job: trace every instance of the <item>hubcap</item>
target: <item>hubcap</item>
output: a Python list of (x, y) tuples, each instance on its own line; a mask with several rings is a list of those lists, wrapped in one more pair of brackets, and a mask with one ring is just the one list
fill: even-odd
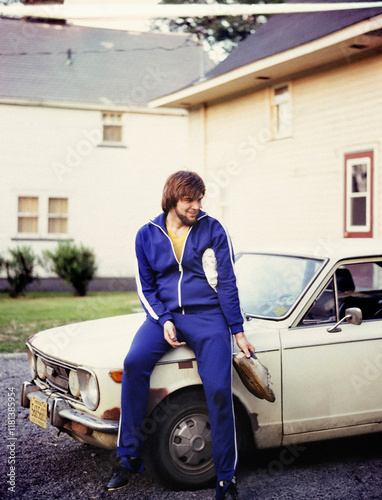
[(173, 429), (169, 439), (170, 455), (176, 466), (180, 469), (199, 474), (213, 466), (212, 455), (212, 444), (210, 428), (208, 417), (205, 413), (198, 413), (182, 418)]

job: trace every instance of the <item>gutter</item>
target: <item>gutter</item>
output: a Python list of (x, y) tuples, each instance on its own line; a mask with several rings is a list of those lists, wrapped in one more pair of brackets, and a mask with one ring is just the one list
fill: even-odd
[(28, 98), (6, 97), (0, 97), (0, 105), (27, 106), (33, 107), (52, 108), (63, 109), (82, 110), (108, 112), (115, 111), (134, 114), (162, 115), (173, 116), (187, 116), (187, 110), (179, 108), (156, 109), (145, 106), (133, 106), (102, 103), (88, 103), (68, 101), (64, 101)]
[[(260, 74), (282, 65), (288, 64), (301, 58), (309, 58), (312, 64), (316, 65), (313, 55), (321, 51), (332, 48), (336, 45), (343, 44), (364, 35), (382, 28), (382, 15), (375, 17), (313, 41), (240, 67), (228, 72), (185, 88), (171, 94), (154, 99), (148, 102), (149, 107), (154, 108), (172, 106), (189, 107), (220, 98), (238, 91), (238, 85), (242, 83), (241, 87), (254, 88), (256, 84), (256, 73)], [(249, 79), (251, 83), (245, 83), (245, 79)]]

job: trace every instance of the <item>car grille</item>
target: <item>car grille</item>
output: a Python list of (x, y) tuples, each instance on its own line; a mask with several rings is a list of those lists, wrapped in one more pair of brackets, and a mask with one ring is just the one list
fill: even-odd
[(69, 374), (69, 370), (57, 364), (52, 366), (51, 364), (46, 364), (47, 368), (47, 375), (46, 379), (50, 385), (58, 389), (61, 389), (68, 393), (69, 387), (69, 379), (68, 381)]
[(39, 376), (36, 369), (35, 381), (40, 388), (49, 389), (61, 395), (66, 399), (83, 404), (81, 396), (77, 397), (77, 398), (72, 395), (69, 390), (69, 375), (70, 371), (76, 371), (76, 366), (59, 361), (52, 358), (34, 348), (31, 344), (27, 343), (28, 352), (28, 356), (33, 358), (36, 367), (39, 357), (46, 367), (46, 377), (42, 378)]

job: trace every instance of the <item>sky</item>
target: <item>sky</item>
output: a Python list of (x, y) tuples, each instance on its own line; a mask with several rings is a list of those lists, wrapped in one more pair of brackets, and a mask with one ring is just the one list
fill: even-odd
[[(121, 20), (113, 19), (107, 20), (98, 20), (80, 21), (76, 21), (76, 24), (78, 24), (95, 27), (99, 27), (111, 29), (116, 29), (142, 31), (148, 31), (150, 28), (150, 20), (130, 20), (123, 19)], [(65, 0), (66, 5), (91, 5), (98, 4), (96, 5), (118, 4), (136, 4), (137, 0), (86, 0)], [(161, 0), (142, 0), (138, 3), (150, 5), (158, 4)]]
[[(92, 27), (108, 29), (114, 29), (132, 31), (150, 31), (152, 23), (152, 18), (142, 19), (137, 19), (117, 18), (113, 17), (101, 19), (102, 18), (92, 19), (75, 19), (68, 17), (68, 22), (74, 25), (78, 25)], [(71, 7), (84, 7), (89, 6), (89, 13), (92, 6), (102, 7), (101, 11), (108, 15), (112, 14), (113, 11), (112, 6), (116, 4), (144, 7), (156, 6), (162, 0), (69, 0), (65, 0), (64, 6)], [(227, 54), (218, 44), (213, 49), (205, 42), (204, 47), (213, 61), (218, 62), (225, 58)], [(44, 5), (38, 5), (43, 11), (53, 9), (53, 14), (57, 14), (57, 9), (60, 6)], [(9, 4), (18, 7), (26, 8), (19, 3)], [(163, 31), (168, 32), (168, 27), (164, 26)], [(18, 8), (17, 15), (21, 15)], [(29, 9), (34, 7), (25, 7)]]
[[(109, 19), (99, 20), (93, 19), (88, 21), (84, 20), (79, 21), (70, 20), (70, 23), (84, 26), (95, 27), (110, 29), (116, 29), (134, 31), (149, 31), (151, 26), (151, 19), (141, 20), (134, 19), (130, 20), (126, 19)], [(112, 0), (108, 1), (102, 0), (65, 0), (65, 5), (96, 5), (125, 4), (156, 5), (162, 0)], [(206, 42), (204, 45), (205, 50), (209, 53), (209, 57), (216, 63), (224, 59), (228, 55), (218, 44), (213, 50)], [(164, 31), (168, 30), (166, 26)]]

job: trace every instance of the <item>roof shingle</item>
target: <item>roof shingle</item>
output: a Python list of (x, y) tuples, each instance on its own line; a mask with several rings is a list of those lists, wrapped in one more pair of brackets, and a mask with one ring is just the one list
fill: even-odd
[[(199, 78), (201, 49), (191, 36), (175, 34), (129, 32), (76, 26), (72, 25), (0, 18), (0, 97), (21, 98), (89, 103), (105, 103), (117, 105), (144, 105), (150, 100), (158, 96), (170, 93)], [(207, 60), (207, 69), (213, 65)]]
[[(250, 63), (266, 58), (312, 41), (330, 34), (362, 21), (382, 14), (382, 8), (369, 8), (367, 9), (345, 10), (336, 11), (287, 14), (280, 14), (271, 16), (266, 23), (259, 27), (254, 34), (249, 36), (223, 61), (206, 74), (208, 79), (218, 76)], [(298, 3), (331, 3), (330, 0), (300, 0)], [(336, 0), (340, 3), (348, 0)], [(292, 0), (290, 3), (296, 3)]]

